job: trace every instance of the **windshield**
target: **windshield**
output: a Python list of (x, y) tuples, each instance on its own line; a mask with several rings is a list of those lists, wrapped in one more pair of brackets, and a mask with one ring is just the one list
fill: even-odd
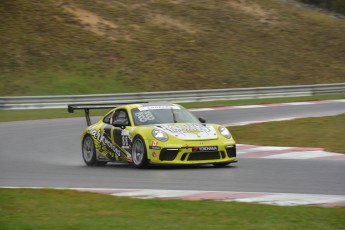
[(145, 106), (133, 109), (132, 110), (132, 115), (135, 125), (139, 126), (142, 125), (160, 124), (171, 123), (200, 123), (198, 119), (193, 116), (190, 112), (182, 107), (173, 105), (166, 106)]

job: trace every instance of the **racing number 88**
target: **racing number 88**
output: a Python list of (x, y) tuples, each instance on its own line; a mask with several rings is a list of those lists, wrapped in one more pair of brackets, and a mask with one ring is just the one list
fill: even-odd
[(154, 120), (155, 118), (150, 111), (147, 111), (143, 112), (139, 112), (135, 114), (139, 120), (141, 122), (145, 122), (149, 120)]

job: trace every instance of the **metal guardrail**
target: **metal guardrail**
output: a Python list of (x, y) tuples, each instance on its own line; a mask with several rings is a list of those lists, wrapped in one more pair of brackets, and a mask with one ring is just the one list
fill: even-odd
[(73, 103), (103, 103), (124, 102), (147, 101), (153, 102), (156, 101), (162, 101), (178, 103), (185, 102), (199, 102), (204, 101), (227, 100), (245, 99), (266, 98), (305, 96), (331, 94), (341, 94), (345, 93), (345, 83), (341, 83), (337, 84), (300, 85), (292, 86), (281, 86), (269, 87), (247, 88), (234, 88), (220, 89), (198, 90), (176, 91), (149, 92), (133, 93), (104, 94), (88, 95), (53, 96), (16, 96), (0, 97), (0, 110), (29, 109), (67, 108), (67, 105)]

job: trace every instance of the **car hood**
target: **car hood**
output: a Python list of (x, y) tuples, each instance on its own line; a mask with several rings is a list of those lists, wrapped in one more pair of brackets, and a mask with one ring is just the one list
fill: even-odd
[(217, 133), (213, 126), (209, 124), (187, 123), (173, 123), (169, 124), (163, 124), (155, 125), (153, 126), (162, 130), (168, 134), (180, 139), (185, 140), (200, 140), (213, 139), (217, 139), (218, 137)]

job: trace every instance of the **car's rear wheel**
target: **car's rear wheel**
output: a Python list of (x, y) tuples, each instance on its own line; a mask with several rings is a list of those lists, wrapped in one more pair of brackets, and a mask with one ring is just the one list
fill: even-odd
[(101, 166), (106, 164), (107, 162), (97, 160), (96, 152), (93, 139), (92, 138), (90, 135), (86, 135), (83, 140), (82, 145), (82, 154), (84, 162), (89, 166)]
[(146, 146), (144, 141), (140, 136), (136, 136), (133, 141), (131, 154), (132, 156), (133, 163), (136, 168), (143, 168), (147, 166), (148, 164), (147, 153)]

